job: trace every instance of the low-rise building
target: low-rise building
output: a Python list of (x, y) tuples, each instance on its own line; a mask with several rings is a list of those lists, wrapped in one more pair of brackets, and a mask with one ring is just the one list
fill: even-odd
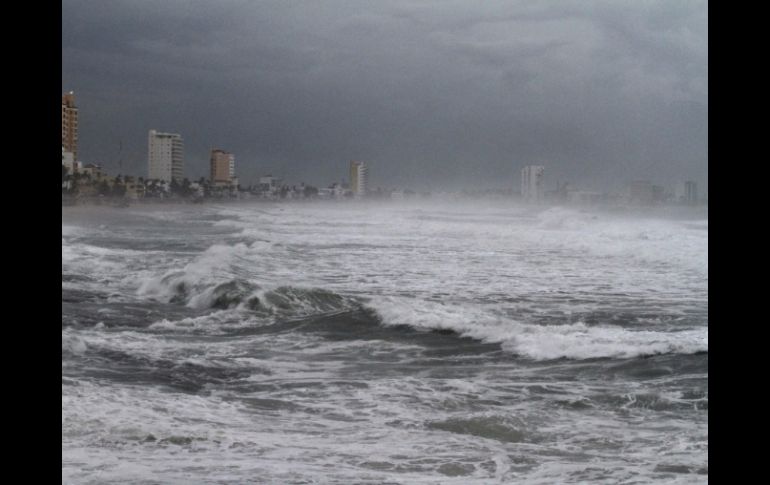
[(127, 180), (125, 184), (126, 191), (125, 192), (125, 197), (131, 199), (140, 199), (145, 197), (146, 191), (146, 187), (144, 183), (132, 180), (130, 181)]
[(686, 182), (681, 182), (676, 185), (674, 194), (675, 198), (675, 202), (679, 203), (688, 204), (693, 204), (697, 202), (697, 186), (695, 182), (691, 181), (684, 181)]
[(76, 166), (74, 157), (74, 153), (66, 150), (64, 146), (62, 146), (62, 165), (66, 167), (68, 174), (72, 174), (76, 171)]
[(102, 169), (100, 165), (90, 163), (85, 165), (78, 171), (88, 178), (93, 181), (97, 181), (101, 179), (103, 175)]
[(271, 198), (277, 197), (281, 189), (283, 181), (280, 178), (274, 177), (271, 175), (267, 175), (259, 178), (259, 182), (257, 185), (257, 192), (260, 196), (264, 197)]

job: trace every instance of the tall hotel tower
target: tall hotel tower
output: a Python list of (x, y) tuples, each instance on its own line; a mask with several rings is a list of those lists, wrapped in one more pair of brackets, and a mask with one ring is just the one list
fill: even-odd
[(74, 93), (70, 92), (62, 96), (62, 143), (63, 151), (71, 153), (73, 160), (77, 160), (78, 128), (78, 110), (75, 104)]
[(168, 133), (162, 133), (155, 130), (150, 130), (148, 144), (148, 178), (171, 182), (172, 178), (181, 181), (184, 177), (183, 142), (181, 135)]
[(350, 184), (352, 192), (355, 197), (361, 197), (366, 194), (368, 178), (367, 168), (364, 162), (354, 161), (350, 161)]
[(218, 148), (211, 151), (210, 162), (210, 180), (214, 183), (232, 183), (235, 176), (234, 165), (234, 155)]

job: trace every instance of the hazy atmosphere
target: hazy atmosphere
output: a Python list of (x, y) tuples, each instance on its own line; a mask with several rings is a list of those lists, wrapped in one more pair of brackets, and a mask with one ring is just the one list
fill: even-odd
[(708, 7), (706, 2), (510, 1), (323, 1), (62, 1), (62, 92), (75, 91), (80, 112), (80, 160), (100, 164), (110, 172), (147, 176), (147, 134), (150, 129), (179, 133), (184, 137), (186, 174), (193, 179), (207, 174), (210, 148), (222, 148), (235, 154), (237, 176), (246, 185), (268, 172), (292, 183), (306, 182), (322, 187), (346, 177), (349, 160), (366, 160), (372, 186), (421, 189), (518, 188), (521, 167), (531, 164), (545, 165), (549, 190), (559, 181), (594, 190), (613, 190), (632, 179), (645, 179), (667, 187), (681, 180), (693, 180), (707, 194), (708, 76)]
[(432, 485), (708, 483), (708, 7), (706, 2), (608, 1), (64, 1), (62, 9), (62, 484), (428, 484)]

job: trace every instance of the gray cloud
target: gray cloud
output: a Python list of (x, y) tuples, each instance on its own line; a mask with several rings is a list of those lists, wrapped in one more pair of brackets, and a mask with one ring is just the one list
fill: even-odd
[(220, 2), (67, 0), (63, 1), (62, 90), (75, 90), (81, 111), (81, 153), (83, 160), (100, 162), (113, 172), (122, 158), (124, 172), (142, 174), (146, 171), (146, 135), (150, 128), (183, 133), (189, 176), (206, 175), (208, 150), (217, 146), (236, 153), (237, 172), (247, 184), (263, 173), (279, 174), (291, 181), (324, 184), (344, 178), (349, 159), (370, 160), (372, 183), (385, 187), (440, 188), (517, 186), (520, 167), (532, 162), (546, 164), (549, 183), (568, 180), (589, 188), (616, 187), (628, 179), (645, 178), (665, 185), (688, 178), (707, 184), (708, 87), (707, 2), (525, 2), (410, 1), (374, 2), (224, 1)]

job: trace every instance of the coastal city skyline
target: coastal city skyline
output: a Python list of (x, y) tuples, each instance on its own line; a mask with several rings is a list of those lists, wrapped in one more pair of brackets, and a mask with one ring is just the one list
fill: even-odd
[[(148, 144), (146, 176), (120, 173), (115, 177), (108, 174), (101, 164), (85, 163), (77, 159), (79, 136), (79, 112), (73, 91), (62, 94), (62, 164), (67, 174), (63, 174), (62, 191), (73, 193), (71, 174), (87, 175), (92, 190), (85, 190), (86, 194), (97, 192), (96, 185), (114, 185), (116, 180), (130, 188), (124, 195), (131, 199), (144, 198), (148, 192), (145, 186), (151, 181), (169, 184), (192, 183), (192, 189), (188, 195), (205, 195), (204, 184), (205, 176), (189, 177), (185, 170), (183, 136), (177, 133), (165, 133), (152, 129), (148, 133)], [(544, 179), (545, 165), (526, 165), (521, 169), (520, 190), (502, 190), (512, 195), (518, 195), (524, 202), (540, 204), (544, 202), (611, 203), (621, 202), (646, 205), (668, 202), (693, 204), (707, 200), (707, 194), (700, 199), (697, 195), (697, 183), (691, 180), (679, 181), (668, 187), (657, 185), (648, 180), (627, 181), (620, 192), (598, 191), (587, 190), (557, 181), (555, 190), (547, 190)], [(282, 185), (285, 178), (264, 174), (244, 188), (240, 184), (235, 172), (235, 155), (219, 148), (211, 148), (207, 183), (222, 193), (222, 189), (227, 189), (232, 198), (244, 194), (284, 198), (289, 185)], [(348, 179), (320, 185), (321, 189), (303, 181), (298, 190), (295, 183), (290, 190), (300, 198), (310, 197), (333, 198), (353, 197), (360, 198), (370, 195), (399, 199), (412, 192), (411, 188), (377, 188), (375, 195), (369, 182), (369, 165), (361, 161), (350, 161)], [(74, 195), (81, 195), (85, 187), (81, 185)], [(171, 185), (164, 185), (163, 191), (168, 191)]]
[(130, 2), (96, 3), (68, 0), (63, 3), (62, 92), (74, 90), (84, 111), (80, 127), (91, 136), (81, 139), (81, 160), (100, 164), (110, 172), (142, 173), (146, 163), (146, 137), (149, 129), (182, 134), (186, 141), (186, 163), (190, 177), (207, 176), (210, 147), (224, 147), (237, 155), (241, 179), (254, 181), (264, 173), (281, 173), (289, 181), (325, 184), (328, 172), (346, 171), (350, 160), (364, 159), (382, 169), (371, 173), (374, 185), (431, 190), (518, 187), (519, 171), (526, 165), (548, 165), (549, 181), (569, 181), (588, 190), (617, 189), (631, 180), (650, 180), (658, 184), (691, 179), (707, 194), (708, 132), (707, 6), (701, 2), (678, 4), (659, 2), (618, 6), (610, 2), (588, 2), (584, 10), (569, 2), (488, 2), (483, 9), (459, 4), (444, 7), (442, 16), (432, 16), (416, 1), (393, 4), (322, 2), (309, 9), (277, 2), (207, 4), (170, 2), (149, 4), (149, 18)]

